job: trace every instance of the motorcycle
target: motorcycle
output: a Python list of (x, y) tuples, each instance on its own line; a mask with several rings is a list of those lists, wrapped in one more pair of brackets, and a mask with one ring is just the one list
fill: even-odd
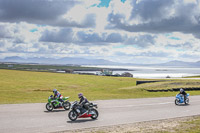
[[(81, 107), (81, 104), (80, 106), (76, 100), (73, 104), (72, 102), (71, 110), (68, 114), (69, 119), (72, 121), (74, 121), (78, 118), (87, 118), (89, 117), (93, 119), (97, 119), (98, 115), (99, 115), (97, 110), (94, 108), (98, 108), (97, 105), (97, 104), (92, 103), (88, 103), (88, 105), (87, 105), (89, 109), (87, 110)], [(83, 113), (84, 112), (86, 113)]]
[(54, 95), (51, 95), (50, 97), (49, 95), (48, 102), (46, 105), (46, 109), (49, 111), (52, 111), (54, 109), (59, 109), (64, 108), (65, 110), (69, 110), (71, 105), (72, 104), (68, 101), (69, 97), (66, 97), (62, 98), (63, 102), (62, 102), (57, 99), (52, 96)]
[(188, 104), (189, 104), (189, 97), (188, 99), (189, 95), (190, 94), (187, 94), (185, 99), (184, 101), (184, 96), (181, 94), (177, 94), (176, 97), (175, 101), (175, 105), (179, 105), (183, 103)]

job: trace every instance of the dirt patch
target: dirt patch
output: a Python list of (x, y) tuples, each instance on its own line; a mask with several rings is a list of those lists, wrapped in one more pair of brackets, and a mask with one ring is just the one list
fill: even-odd
[(59, 132), (60, 133), (142, 133), (161, 133), (166, 132), (164, 133), (173, 132), (178, 132), (185, 133), (193, 129), (193, 131), (199, 131), (199, 127), (200, 115), (198, 116), (184, 117), (180, 118), (176, 118), (161, 120), (150, 121), (135, 123), (129, 124), (119, 125), (104, 127), (97, 127), (93, 128), (67, 131)]

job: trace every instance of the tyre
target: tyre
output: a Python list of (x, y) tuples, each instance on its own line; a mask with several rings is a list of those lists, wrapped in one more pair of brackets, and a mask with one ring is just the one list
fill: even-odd
[(48, 111), (52, 111), (53, 109), (53, 105), (49, 103), (46, 104), (46, 108)]
[(67, 101), (63, 103), (63, 106), (65, 110), (69, 110), (71, 106), (71, 103)]
[(97, 119), (98, 115), (98, 111), (96, 109), (92, 109), (91, 108), (90, 113), (93, 113), (91, 117), (93, 119)]
[(175, 105), (179, 105), (179, 99), (175, 99)]
[(185, 103), (185, 104), (189, 104), (189, 98), (186, 98)]
[(68, 116), (71, 121), (75, 121), (77, 119), (78, 115), (75, 111), (71, 110), (68, 114)]

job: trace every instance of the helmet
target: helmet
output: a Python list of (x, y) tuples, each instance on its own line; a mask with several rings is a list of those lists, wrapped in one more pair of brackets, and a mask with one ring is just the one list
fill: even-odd
[(53, 93), (57, 92), (57, 89), (53, 89)]
[(180, 91), (181, 92), (185, 91), (181, 88)]
[(81, 93), (79, 93), (78, 96), (80, 98), (84, 95)]

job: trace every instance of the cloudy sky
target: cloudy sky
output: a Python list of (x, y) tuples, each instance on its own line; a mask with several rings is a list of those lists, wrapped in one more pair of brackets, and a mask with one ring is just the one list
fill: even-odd
[(159, 63), (173, 60), (190, 61), (200, 61), (200, 0), (0, 0), (0, 59), (12, 56), (18, 56), (26, 58), (31, 57), (47, 57), (51, 58), (74, 57), (81, 57), (89, 59), (104, 59), (117, 62), (138, 63)]

